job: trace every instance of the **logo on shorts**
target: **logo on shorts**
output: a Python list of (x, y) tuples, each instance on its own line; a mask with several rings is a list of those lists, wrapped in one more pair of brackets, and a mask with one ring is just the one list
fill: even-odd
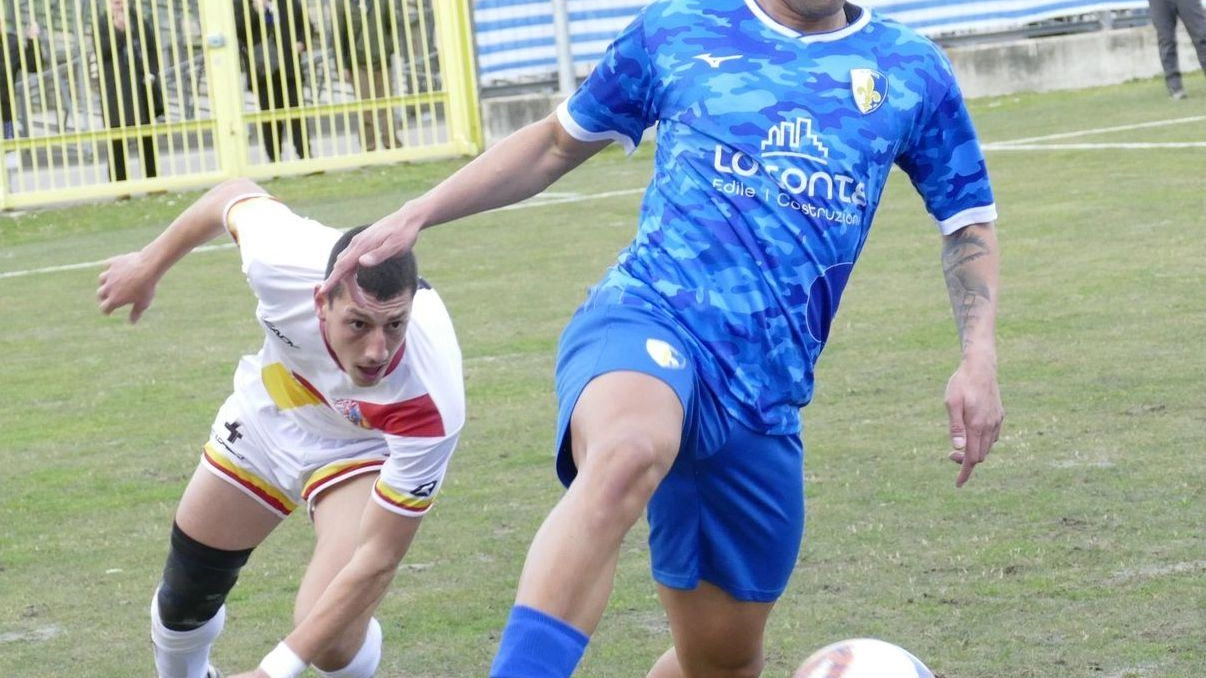
[(648, 338), (645, 345), (648, 354), (657, 364), (663, 368), (670, 369), (683, 369), (687, 363), (685, 357), (675, 348), (668, 343), (662, 340), (653, 338)]
[(418, 486), (409, 493), (415, 497), (430, 497), (434, 491), (437, 485), (436, 481), (431, 481)]

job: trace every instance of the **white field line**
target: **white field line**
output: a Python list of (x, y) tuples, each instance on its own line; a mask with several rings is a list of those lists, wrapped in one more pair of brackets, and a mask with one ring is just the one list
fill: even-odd
[(1182, 124), (1206, 120), (1206, 115), (1202, 115), (1132, 124), (1128, 125), (1088, 129), (1012, 140), (987, 144), (985, 148), (997, 148), (1020, 144), (1029, 144), (1034, 142), (1077, 137), (1098, 134)]
[(494, 211), (504, 211), (559, 204), (577, 202), (596, 199), (623, 196), (642, 193), (647, 189), (643, 187), (636, 189), (628, 189), (589, 194), (560, 193), (552, 195), (545, 193), (528, 200), (499, 208)]
[[(1033, 142), (1077, 137), (1098, 134), (1189, 123), (1206, 120), (1205, 116), (1195, 116), (1109, 127), (1096, 128), (983, 144), (984, 151), (1100, 150), (1137, 149), (1206, 148), (1206, 142), (1127, 143), (1037, 144)], [(500, 208), (496, 211), (524, 209), (637, 194), (646, 191), (645, 187), (589, 194), (547, 192), (528, 200)], [(105, 261), (100, 260), (16, 271), (0, 272), (0, 279), (23, 277), (31, 275), (69, 271), (100, 267)], [(232, 248), (233, 244), (199, 247), (196, 252), (211, 251)]]
[(1196, 142), (1110, 143), (1043, 144), (991, 144), (983, 147), (985, 151), (1029, 151), (1052, 150), (1118, 150), (1206, 148), (1206, 141)]
[[(500, 208), (497, 211), (533, 208), (551, 205), (584, 201), (636, 194), (644, 192), (645, 188), (612, 191), (592, 194), (582, 194), (557, 192), (540, 196), (518, 203)], [(0, 279), (23, 277), (31, 275), (61, 272), (101, 267), (107, 260), (96, 260), (69, 264), (14, 271), (0, 272)], [(192, 252), (205, 252), (229, 249), (235, 247), (233, 243), (205, 246), (197, 248)]]
[[(0, 272), (0, 279), (21, 277), (38, 274), (68, 271), (99, 267), (103, 265), (106, 260), (97, 260), (77, 263), (23, 270), (4, 272)], [(204, 252), (228, 249), (235, 247), (233, 243), (203, 246), (195, 249), (194, 252)]]

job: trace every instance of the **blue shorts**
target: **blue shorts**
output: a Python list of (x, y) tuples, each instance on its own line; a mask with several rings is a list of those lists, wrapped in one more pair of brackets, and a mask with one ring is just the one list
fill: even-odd
[(804, 529), (803, 445), (798, 435), (767, 435), (754, 431), (728, 415), (696, 371), (697, 358), (692, 343), (685, 341), (672, 323), (651, 310), (625, 305), (586, 305), (577, 312), (561, 336), (556, 369), (556, 387), (558, 399), (557, 473), (567, 487), (577, 474), (569, 444), (569, 420), (581, 392), (593, 378), (612, 371), (633, 371), (648, 374), (668, 384), (678, 395), (685, 414), (679, 456), (649, 502), (648, 513), (653, 578), (674, 589), (693, 590), (702, 578), (742, 601), (773, 602), (783, 593), (798, 557)]

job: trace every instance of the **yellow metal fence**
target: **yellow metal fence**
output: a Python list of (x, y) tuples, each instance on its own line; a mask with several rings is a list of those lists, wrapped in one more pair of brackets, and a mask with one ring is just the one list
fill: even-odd
[(0, 178), (0, 210), (203, 186), (233, 176), (264, 178), (383, 163), (472, 154), (482, 147), (467, 0), (27, 0), (25, 6), (0, 11), (1, 110), (5, 131), (0, 146), (6, 164)]

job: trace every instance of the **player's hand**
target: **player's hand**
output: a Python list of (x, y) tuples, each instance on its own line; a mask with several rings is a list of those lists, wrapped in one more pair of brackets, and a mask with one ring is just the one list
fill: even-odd
[(955, 485), (960, 488), (970, 477), (975, 466), (986, 459), (994, 443), (998, 440), (1004, 415), (996, 374), (995, 364), (988, 362), (975, 363), (965, 360), (948, 381), (945, 396), (945, 403), (949, 419), (949, 431), (952, 450), (949, 455), (950, 459), (961, 466)]
[(151, 303), (154, 296), (158, 277), (145, 260), (141, 252), (133, 252), (110, 258), (104, 262), (104, 268), (98, 278), (97, 300), (100, 311), (109, 316), (114, 310), (130, 305), (129, 323), (136, 323)]
[[(336, 285), (352, 276), (359, 266), (374, 266), (389, 258), (412, 248), (416, 242), (419, 229), (410, 226), (404, 216), (405, 208), (383, 218), (353, 238), (346, 249), (339, 254), (330, 274), (319, 291), (328, 296)], [(354, 296), (360, 293), (357, 285), (347, 286)], [(364, 300), (357, 299), (359, 304)]]

